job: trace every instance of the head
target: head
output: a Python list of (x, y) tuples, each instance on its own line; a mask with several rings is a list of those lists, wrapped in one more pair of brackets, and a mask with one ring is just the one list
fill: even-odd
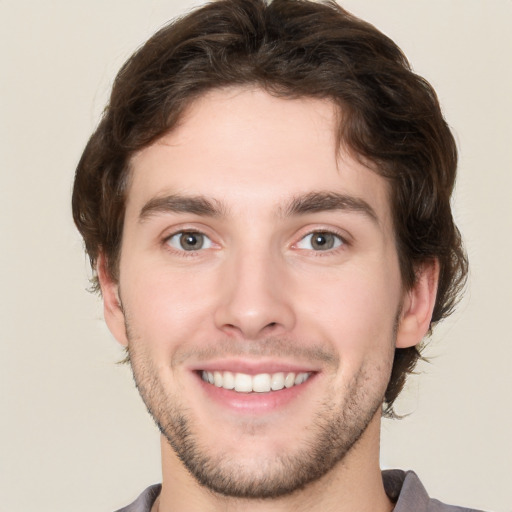
[[(116, 78), (109, 104), (97, 129), (90, 139), (77, 168), (73, 197), (73, 214), (94, 270), (100, 253), (104, 255), (108, 272), (113, 280), (117, 279), (131, 156), (174, 129), (186, 108), (209, 90), (231, 86), (255, 86), (278, 97), (295, 98), (306, 97), (331, 100), (339, 109), (337, 143), (388, 181), (396, 244), (404, 288), (411, 288), (421, 265), (436, 260), (439, 266), (438, 290), (430, 327), (451, 313), (465, 280), (467, 264), (459, 233), (453, 221), (450, 204), (456, 174), (457, 154), (454, 139), (442, 115), (434, 90), (423, 78), (413, 73), (403, 53), (391, 40), (369, 24), (352, 16), (334, 3), (313, 3), (301, 1), (220, 0), (202, 8), (160, 30), (126, 62)], [(419, 346), (396, 350), (392, 375), (385, 398), (388, 413), (420, 355)], [(93, 285), (98, 289), (96, 274)]]
[[(332, 136), (333, 151), (347, 161), (346, 176), (363, 195), (374, 188), (375, 181), (385, 184), (385, 197), (376, 190), (377, 213), (387, 220), (393, 241), (392, 255), (384, 250), (390, 262), (396, 257), (397, 279), (395, 298), (415, 289), (429, 267), (435, 283), (434, 298), (423, 333), (451, 312), (465, 280), (467, 263), (458, 231), (451, 216), (450, 199), (454, 187), (457, 157), (454, 139), (442, 115), (434, 90), (424, 79), (414, 74), (400, 49), (374, 27), (354, 17), (335, 4), (292, 0), (219, 0), (197, 10), (160, 30), (126, 62), (115, 80), (110, 100), (99, 126), (90, 139), (77, 168), (73, 199), (74, 220), (83, 236), (92, 267), (107, 281), (118, 287), (120, 301), (130, 294), (129, 278), (122, 279), (121, 268), (131, 268), (126, 253), (133, 237), (127, 214), (137, 192), (160, 178), (143, 175), (146, 164), (159, 161), (160, 152), (191, 137), (209, 144), (204, 125), (215, 135), (218, 126), (205, 120), (214, 118), (230, 127), (230, 109), (237, 109), (242, 117), (248, 104), (247, 118), (259, 111), (268, 113), (267, 124), (276, 110), (283, 114), (261, 129), (280, 127), (280, 119), (297, 119), (298, 126), (305, 119), (304, 112), (309, 112), (314, 124), (325, 118), (330, 134), (317, 130), (319, 148), (327, 147)], [(391, 351), (381, 353), (390, 359), (389, 368), (376, 359), (364, 364), (341, 388), (356, 393), (343, 403), (330, 396), (319, 406), (332, 421), (321, 425), (323, 444), (316, 445), (318, 455), (337, 445), (331, 467), (356, 442), (381, 404), (390, 416), (394, 402), (421, 353), (418, 341), (399, 344)], [(245, 355), (281, 356), (291, 349), (289, 332), (273, 335), (277, 322), (270, 322), (257, 348), (223, 339), (225, 353), (205, 348), (194, 354), (186, 348), (176, 350), (171, 364), (243, 350)], [(188, 417), (175, 409), (166, 417), (153, 413), (163, 432), (171, 439), (181, 439), (174, 448), (179, 453), (196, 454), (197, 443), (187, 444), (191, 436), (183, 434)], [(293, 355), (298, 359), (314, 361), (334, 375), (340, 363), (336, 353), (313, 343)], [(161, 408), (168, 405), (151, 396), (162, 384), (150, 376), (158, 370), (139, 364), (135, 377), (146, 403)], [(209, 217), (222, 216), (224, 204), (197, 202), (192, 205), (179, 200), (172, 208), (202, 211)], [(298, 478), (266, 493), (249, 489), (233, 491), (233, 495), (262, 497), (285, 493), (308, 480)], [(384, 323), (388, 338), (398, 335), (403, 303), (397, 299)], [(348, 440), (329, 432), (337, 417), (327, 412), (334, 403), (346, 424), (355, 423)], [(134, 305), (128, 301), (128, 309), (119, 308), (128, 339), (139, 340), (145, 335), (128, 321)], [(370, 399), (358, 393), (364, 381), (380, 383), (384, 377), (388, 386)], [(315, 209), (316, 197), (308, 196), (286, 206), (290, 209)], [(361, 421), (352, 414), (355, 403), (367, 401), (367, 416)], [(312, 454), (309, 479), (316, 478), (329, 467), (315, 465)], [(158, 199), (143, 206), (139, 216), (161, 209)], [(308, 171), (313, 190), (330, 188), (328, 177), (323, 185)], [(172, 297), (178, 311), (189, 298)], [(245, 425), (248, 436), (257, 436), (258, 427)], [(215, 188), (217, 179), (203, 174), (203, 180)], [(270, 188), (280, 189), (271, 173), (267, 179)], [(194, 189), (194, 169), (184, 180)], [(337, 296), (333, 289), (329, 308), (335, 311)], [(229, 494), (221, 481), (211, 487)], [(208, 465), (209, 460), (197, 458), (196, 467)], [(301, 137), (304, 133), (290, 125), (287, 129)], [(261, 211), (265, 211), (267, 198), (261, 195)], [(290, 247), (303, 250), (303, 239)], [(319, 199), (324, 206), (333, 198), (324, 196)], [(176, 243), (176, 235), (165, 240), (167, 245)], [(317, 154), (314, 145), (304, 159)], [(240, 206), (239, 198), (230, 203), (226, 206)], [(287, 175), (291, 190), (294, 174)], [(351, 204), (352, 211), (367, 207)], [(215, 459), (212, 466), (218, 467), (222, 461)], [(284, 467), (295, 459), (281, 461)], [(137, 360), (146, 357), (138, 350)], [(99, 290), (97, 273), (93, 282)], [(327, 243), (321, 232), (320, 244)], [(229, 143), (223, 150), (231, 154)], [(197, 244), (195, 236), (188, 243)]]

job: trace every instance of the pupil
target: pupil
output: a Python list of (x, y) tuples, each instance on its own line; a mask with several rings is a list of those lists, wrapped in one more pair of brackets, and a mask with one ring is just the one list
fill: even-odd
[(316, 244), (320, 246), (325, 244), (326, 243), (326, 239), (325, 236), (321, 235), (317, 235), (315, 240)]
[(182, 236), (180, 240), (180, 244), (184, 250), (194, 250), (200, 248), (202, 244), (202, 240), (203, 236), (198, 233), (187, 233)]

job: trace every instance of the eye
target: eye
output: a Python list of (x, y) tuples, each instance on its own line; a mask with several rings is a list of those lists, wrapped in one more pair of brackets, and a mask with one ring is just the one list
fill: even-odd
[(309, 234), (302, 238), (296, 245), (297, 248), (302, 249), (318, 251), (327, 251), (341, 246), (344, 242), (340, 236), (329, 232), (318, 231)]
[(180, 251), (196, 251), (212, 247), (212, 241), (205, 235), (199, 232), (187, 231), (185, 232), (178, 232), (168, 238), (165, 242), (172, 247)]

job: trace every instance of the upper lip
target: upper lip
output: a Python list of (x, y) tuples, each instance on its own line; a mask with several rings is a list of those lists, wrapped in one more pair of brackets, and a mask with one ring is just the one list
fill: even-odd
[(233, 373), (242, 373), (252, 375), (262, 374), (266, 373), (271, 374), (280, 372), (309, 373), (318, 371), (320, 369), (309, 365), (295, 362), (291, 362), (268, 359), (261, 359), (256, 360), (244, 359), (217, 359), (196, 363), (190, 369), (193, 371), (229, 371)]

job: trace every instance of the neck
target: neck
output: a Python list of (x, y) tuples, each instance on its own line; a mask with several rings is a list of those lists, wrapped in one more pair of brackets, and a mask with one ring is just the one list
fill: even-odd
[(342, 460), (330, 471), (320, 479), (293, 493), (276, 499), (268, 500), (243, 499), (221, 496), (198, 484), (179, 460), (165, 438), (162, 438), (162, 463), (163, 475), (162, 492), (152, 512), (215, 512), (220, 511), (229, 512), (242, 510), (248, 512), (284, 512), (288, 511), (299, 512), (303, 511), (316, 512), (351, 512), (355, 510), (362, 512), (391, 512), (393, 505), (385, 493), (379, 466), (380, 413), (377, 413), (362, 436)]

